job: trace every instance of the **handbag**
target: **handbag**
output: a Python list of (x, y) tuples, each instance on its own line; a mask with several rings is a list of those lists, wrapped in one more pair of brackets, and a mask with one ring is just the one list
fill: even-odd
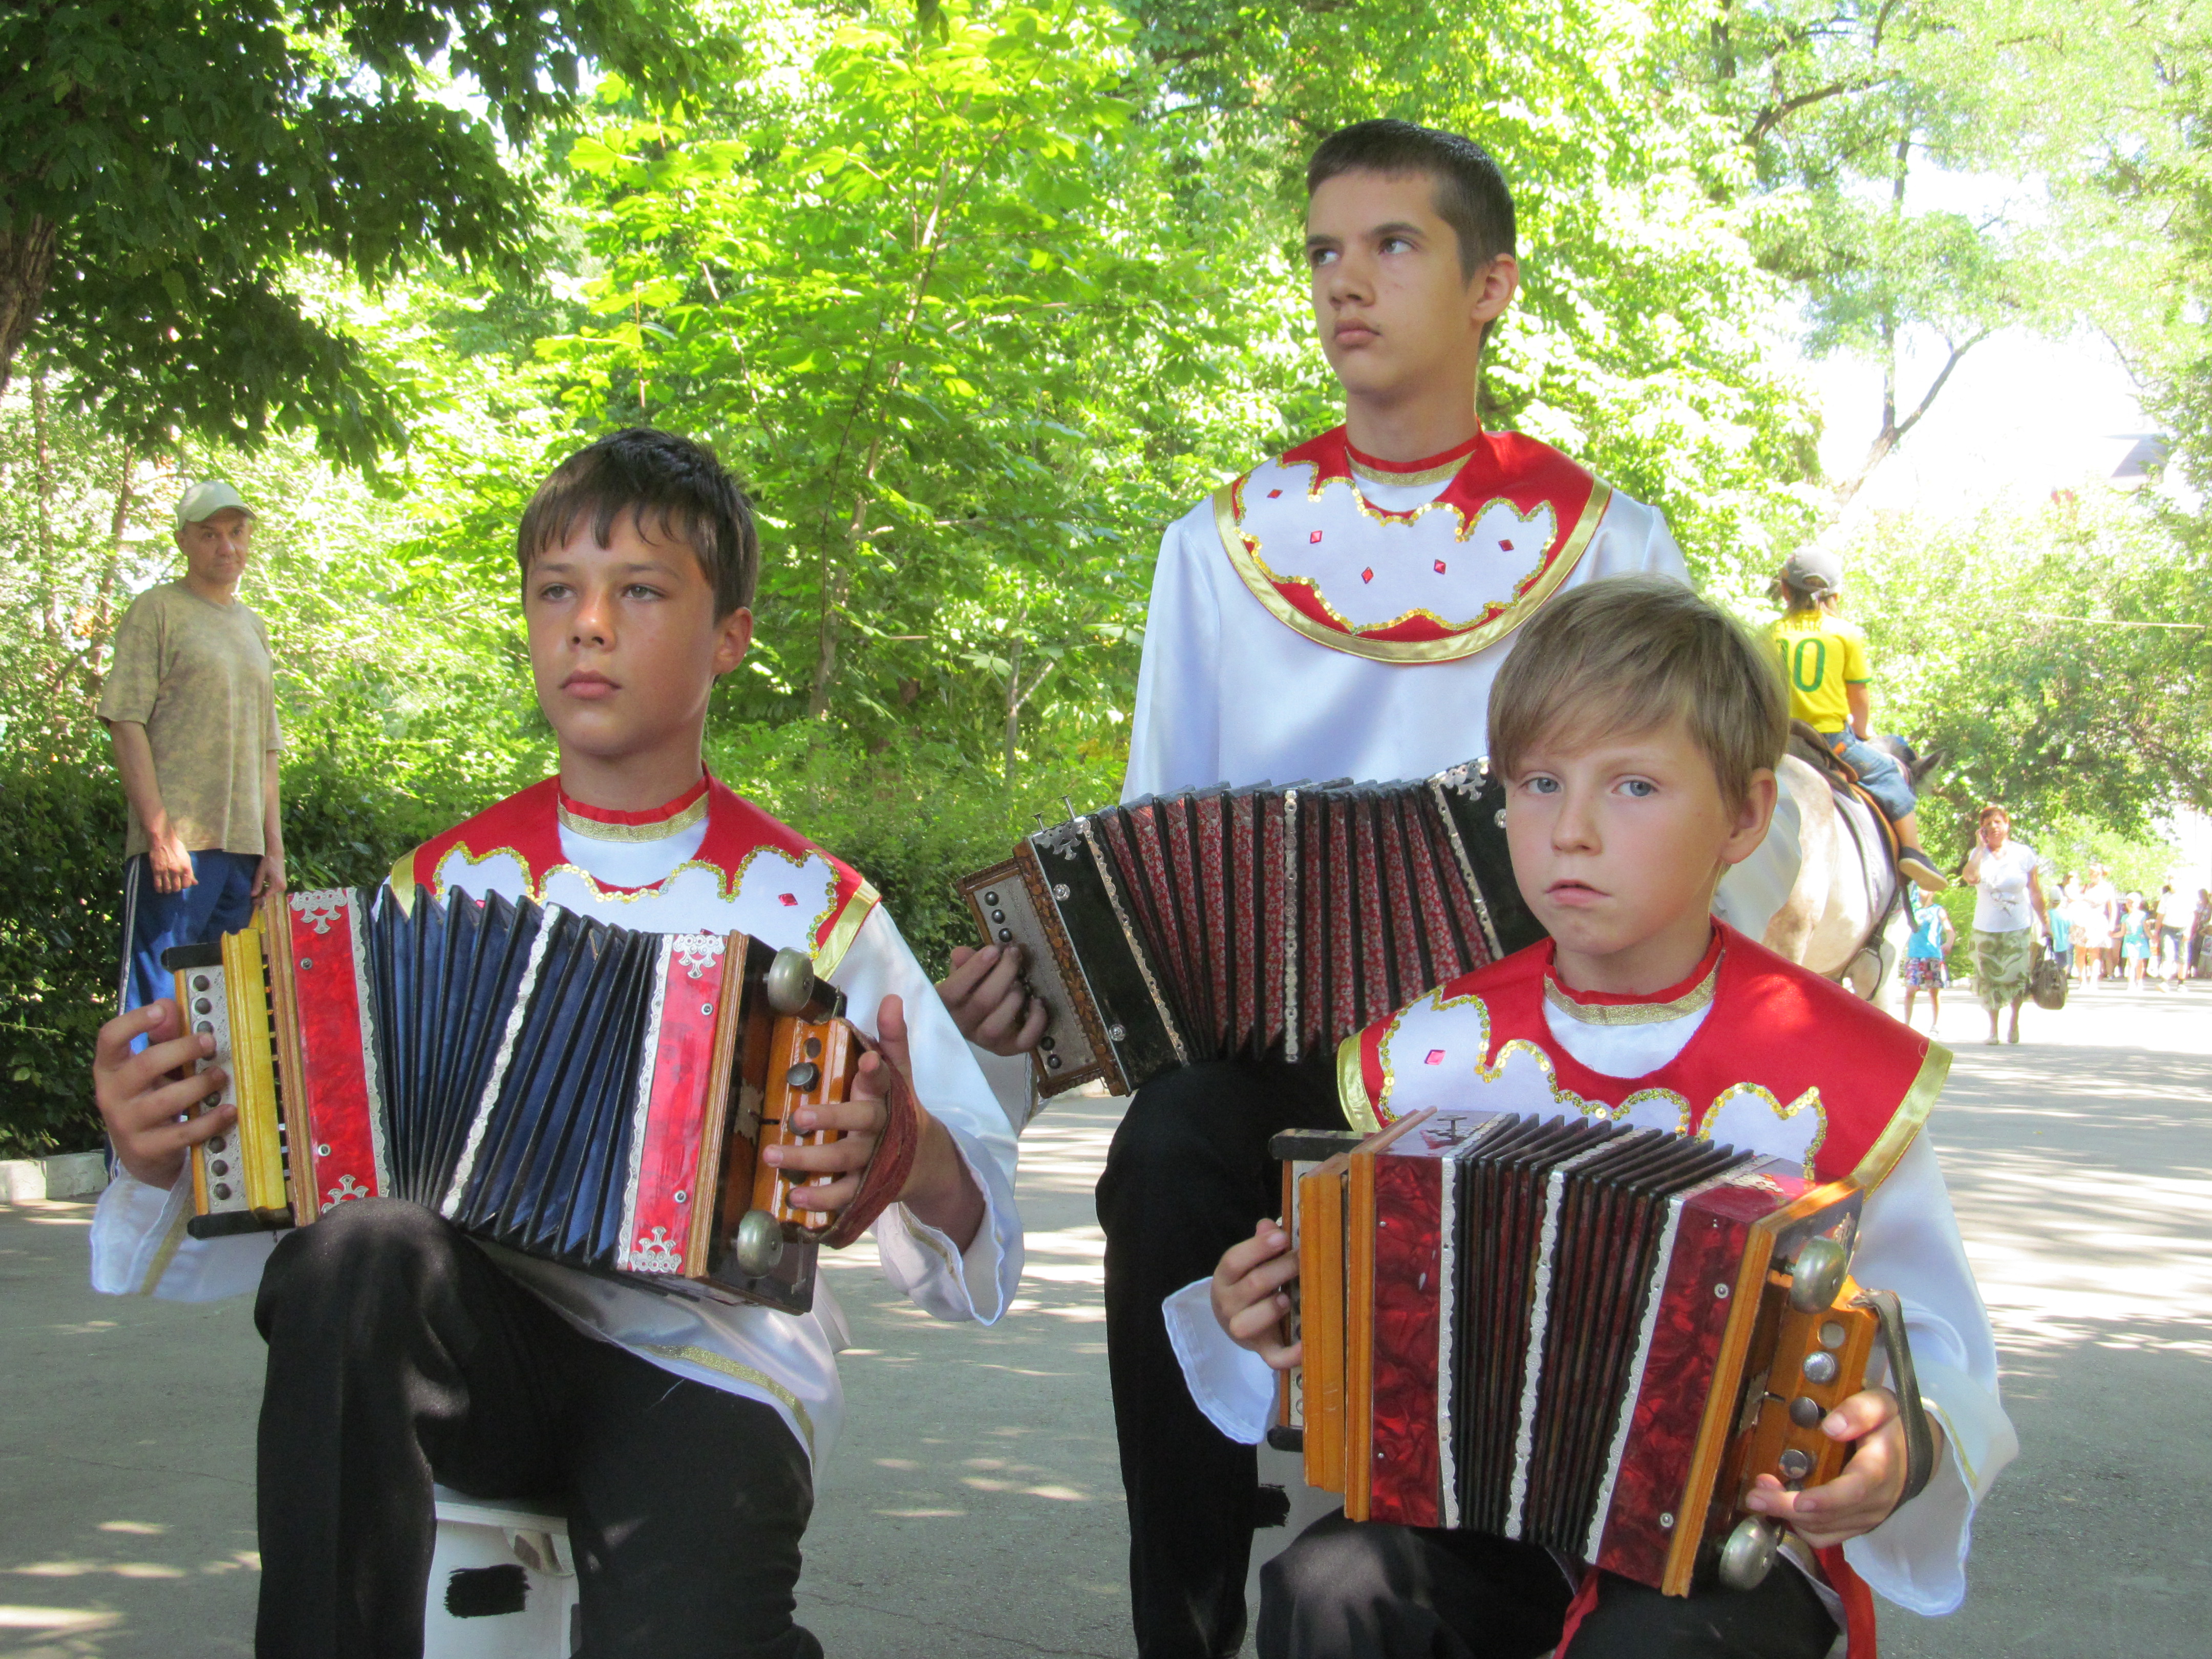
[(2069, 987), (2069, 977), (2039, 938), (2034, 943), (2034, 954), (2028, 981), (2029, 995), (2040, 1008), (2055, 1011), (2062, 1009), (2066, 1002)]

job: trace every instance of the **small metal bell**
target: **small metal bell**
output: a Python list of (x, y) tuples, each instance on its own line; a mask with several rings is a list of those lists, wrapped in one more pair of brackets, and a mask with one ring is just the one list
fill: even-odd
[(783, 1231), (773, 1215), (764, 1210), (752, 1209), (741, 1220), (737, 1231), (734, 1253), (739, 1268), (750, 1277), (763, 1277), (771, 1273), (780, 1261), (784, 1249)]

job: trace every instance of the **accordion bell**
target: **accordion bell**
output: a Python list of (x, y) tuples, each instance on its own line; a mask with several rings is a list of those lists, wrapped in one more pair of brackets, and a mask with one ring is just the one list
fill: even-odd
[(1543, 937), (1514, 883), (1503, 829), (1504, 788), (1477, 762), (1408, 784), (1262, 786), (1148, 799), (1075, 817), (1024, 839), (1011, 858), (958, 884), (987, 942), (1023, 947), (1029, 987), (1046, 1006), (1048, 1024), (1031, 1061), (1039, 1091), (1047, 1097), (1096, 1080), (1126, 1094), (1168, 1067), (1200, 1060), (1320, 1053), (1416, 995)]
[(217, 944), (173, 948), (165, 955), (188, 1026), (213, 1036), (226, 1085), (199, 1109), (235, 1104), (236, 1125), (192, 1150), (195, 1236), (305, 1224), (351, 1199), (390, 1195), (432, 1207), (477, 1240), (673, 1293), (805, 1311), (811, 1307), (818, 1245), (836, 1227), (792, 1205), (790, 1176), (759, 1157), (769, 1145), (823, 1144), (838, 1132), (798, 1133), (792, 1115), (802, 1107), (846, 1099), (866, 1042), (802, 953), (775, 951), (745, 935), (659, 934), (624, 930), (553, 907), (418, 892), (404, 906), (387, 890), (293, 893)]
[(1673, 1134), (1595, 1121), (1469, 1111), (1415, 1113), (1367, 1139), (1297, 1133), (1277, 1138), (1300, 1268), (1295, 1334), (1304, 1344), (1301, 1366), (1282, 1379), (1273, 1443), (1304, 1448), (1308, 1484), (1343, 1495), (1348, 1517), (1476, 1530), (1533, 1541), (1674, 1595), (1707, 1581), (1756, 1583), (1780, 1538), (1772, 1523), (1744, 1510), (1741, 1499), (1761, 1472), (1795, 1488), (1833, 1479), (1849, 1453), (1818, 1426), (1833, 1405), (1862, 1389), (1878, 1332), (1891, 1352), (1911, 1434), (1926, 1438), (1899, 1317), (1887, 1316), (1847, 1276), (1863, 1196), (1850, 1182), (1810, 1184), (1799, 1167)]

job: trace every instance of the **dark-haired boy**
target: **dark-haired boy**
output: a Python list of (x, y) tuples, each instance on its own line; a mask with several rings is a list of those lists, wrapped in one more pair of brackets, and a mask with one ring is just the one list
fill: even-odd
[[(290, 1235), (185, 1241), (185, 1147), (226, 1127), (228, 1110), (179, 1123), (208, 1079), (166, 1085), (162, 1074), (208, 1050), (163, 1000), (103, 1027), (94, 1075), (124, 1172), (100, 1200), (92, 1241), (96, 1288), (198, 1300), (259, 1287), (255, 1318), (270, 1346), (258, 1466), (263, 1582), (256, 1649), (263, 1658), (421, 1651), (435, 1480), (476, 1496), (549, 1493), (565, 1503), (580, 1581), (584, 1652), (811, 1656), (822, 1650), (791, 1618), (812, 1470), (839, 1431), (842, 1401), (833, 1354), (848, 1339), (826, 1282), (806, 1316), (691, 1302), (474, 1245), (428, 1211), (388, 1200), (343, 1204)], [(712, 686), (746, 651), (758, 554), (749, 506), (708, 451), (671, 434), (636, 428), (598, 441), (554, 471), (525, 512), (517, 544), (535, 689), (559, 740), (559, 773), (434, 839), (394, 866), (393, 891), (527, 896), (636, 928), (746, 933), (809, 952), (883, 1050), (864, 1062), (854, 1101), (818, 1114), (844, 1140), (767, 1155), (813, 1176), (798, 1201), (827, 1213), (850, 1204), (882, 1126), (884, 1060), (907, 1074), (923, 1108), (914, 1173), (875, 1229), (885, 1275), (936, 1317), (994, 1322), (1012, 1297), (1022, 1261), (1011, 1132), (959, 1036), (876, 896), (859, 875), (707, 775), (700, 748)]]
[[(1159, 551), (1146, 625), (1124, 799), (1214, 785), (1429, 776), (1475, 753), (1491, 686), (1519, 629), (1553, 596), (1604, 575), (1646, 571), (1687, 583), (1686, 564), (1659, 512), (1611, 489), (1582, 465), (1532, 437), (1481, 430), (1475, 409), (1484, 343), (1518, 285), (1513, 198), (1495, 161), (1467, 137), (1384, 119), (1347, 127), (1321, 143), (1309, 167), (1305, 246), (1321, 349), (1345, 390), (1345, 422), (1231, 482), (1167, 530)], [(1145, 1659), (1213, 1659), (1238, 1649), (1257, 1480), (1254, 1453), (1215, 1434), (1182, 1389), (1159, 1313), (1162, 1298), (1200, 1273), (1273, 1208), (1274, 1172), (1266, 1148), (1277, 1130), (1341, 1123), (1326, 1057), (1310, 1066), (1211, 1064), (1176, 1071), (1140, 1090), (1123, 1118), (1100, 1184), (1109, 1365), (1130, 1520), (1133, 1618)], [(959, 959), (942, 991), (963, 1030), (1002, 1054), (1034, 1044), (1042, 1010), (1024, 1007), (1015, 962), (988, 949)], [(1795, 880), (1794, 843), (1778, 837), (1749, 889), (1736, 877), (1724, 913), (1757, 937)]]
[[(1844, 1626), (1856, 1659), (1874, 1652), (1869, 1585), (1914, 1612), (1947, 1613), (1961, 1601), (1973, 1509), (2017, 1446), (1999, 1401), (1994, 1343), (1924, 1125), (1948, 1072), (1949, 1054), (1831, 982), (1777, 956), (1711, 917), (1714, 886), (1765, 835), (1787, 732), (1787, 702), (1770, 656), (1726, 617), (1675, 585), (1631, 576), (1584, 586), (1535, 619), (1492, 693), (1488, 754), (1507, 780), (1506, 830), (1518, 886), (1553, 937), (1433, 992), (1346, 1041), (1338, 1067), (1346, 1118), (1369, 1130), (1429, 1106), (1586, 1116), (1694, 1136), (1802, 1164), (1808, 1179), (1853, 1181), (1868, 1190), (1851, 1272), (1861, 1283), (1899, 1292), (1936, 1449), (1931, 1477), (1917, 1494), (1906, 1490), (1906, 1447), (1894, 1395), (1874, 1387), (1844, 1400), (1822, 1427), (1856, 1452), (1834, 1481), (1799, 1492), (1762, 1474), (1748, 1504), (1791, 1528), (1790, 1563), (1747, 1592), (1714, 1588), (1678, 1599), (1498, 1534), (1324, 1519), (1262, 1571), (1261, 1659), (1822, 1659)], [(1273, 1400), (1273, 1370), (1299, 1360), (1280, 1328), (1297, 1261), (1282, 1227), (1266, 1219), (1204, 1279), (1170, 1298), (1168, 1323), (1201, 1407), (1232, 1438), (1258, 1439)]]

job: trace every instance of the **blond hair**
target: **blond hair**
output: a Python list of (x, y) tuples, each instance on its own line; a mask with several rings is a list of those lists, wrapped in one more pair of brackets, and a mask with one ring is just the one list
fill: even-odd
[(1788, 700), (1774, 661), (1741, 624), (1680, 583), (1654, 575), (1633, 574), (1603, 579), (1578, 587), (1546, 605), (1523, 629), (1493, 684), (1489, 702), (1489, 755), (1492, 766), (1510, 778), (1530, 747), (1548, 738), (1572, 742), (1605, 732), (1642, 734), (1680, 716), (1694, 744), (1706, 756), (1731, 810), (1746, 802), (1756, 772), (1778, 766), (1789, 735)]

